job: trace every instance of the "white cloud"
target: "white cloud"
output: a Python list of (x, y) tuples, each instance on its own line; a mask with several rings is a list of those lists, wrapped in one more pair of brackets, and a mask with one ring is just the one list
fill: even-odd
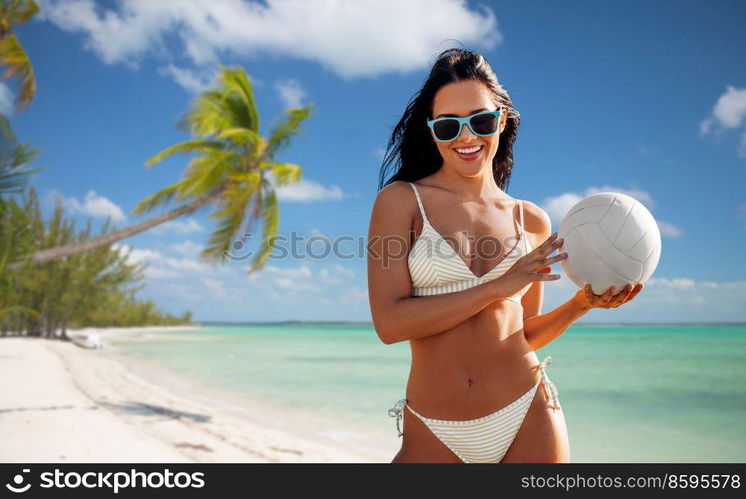
[(274, 298), (281, 300), (285, 296), (299, 294), (305, 292), (312, 292), (316, 293), (321, 292), (323, 288), (317, 282), (308, 266), (304, 265), (294, 268), (284, 268), (268, 265), (261, 274), (253, 274), (254, 285), (265, 288), (269, 285), (275, 294)]
[(145, 275), (147, 285), (140, 294), (177, 313), (189, 307), (199, 320), (276, 320), (312, 318), (316, 320), (331, 319), (369, 319), (369, 308), (366, 303), (364, 274), (354, 271), (348, 262), (327, 261), (319, 262), (287, 262), (281, 266), (271, 262), (259, 272), (251, 274), (245, 273), (245, 265), (232, 262), (215, 266), (190, 256), (197, 253), (198, 245), (191, 240), (170, 243), (155, 243), (159, 246), (136, 248), (120, 243), (114, 246), (129, 252), (129, 263), (147, 263)]
[(693, 290), (695, 287), (695, 281), (690, 279), (682, 278), (669, 279), (663, 278), (655, 278), (651, 277), (645, 284), (645, 286), (652, 286), (666, 289), (682, 291), (685, 290)]
[(207, 277), (203, 277), (199, 280), (204, 286), (207, 291), (213, 296), (219, 298), (225, 298), (229, 296), (222, 282), (213, 278)]
[(562, 195), (546, 198), (540, 207), (549, 215), (553, 225), (558, 225), (564, 217), (574, 205), (581, 201), (585, 197), (574, 193), (563, 193)]
[(744, 132), (741, 137), (737, 151), (740, 157), (745, 158), (746, 158), (746, 132)]
[(181, 274), (175, 270), (170, 269), (166, 268), (150, 265), (146, 267), (144, 274), (146, 276), (144, 277), (156, 280), (165, 279), (173, 279), (177, 278), (181, 276)]
[(7, 116), (11, 115), (14, 110), (14, 97), (13, 93), (9, 87), (4, 83), (0, 81), (0, 112)]
[(318, 275), (321, 282), (328, 285), (336, 285), (351, 281), (354, 278), (355, 274), (352, 270), (346, 268), (339, 264), (336, 264), (331, 267), (321, 269)]
[(344, 196), (342, 190), (336, 185), (325, 186), (317, 182), (304, 179), (297, 183), (283, 186), (278, 186), (276, 189), (278, 196), (282, 201), (295, 202), (308, 202), (328, 200), (341, 200)]
[[(746, 120), (746, 88), (737, 88), (728, 84), (725, 92), (718, 99), (709, 115), (699, 123), (700, 138), (712, 132), (718, 137), (726, 130), (731, 130), (736, 129), (742, 126)], [(740, 157), (746, 158), (746, 130), (742, 131), (740, 141), (737, 150)]]
[(125, 251), (129, 250), (129, 254), (128, 263), (148, 263), (155, 260), (162, 259), (163, 255), (158, 251), (150, 249), (144, 249), (132, 248), (131, 246), (124, 244), (116, 244), (112, 246), (116, 249), (122, 248)]
[(343, 293), (339, 295), (339, 302), (344, 304), (348, 304), (361, 301), (368, 301), (368, 290), (357, 286), (352, 286)]
[(219, 75), (219, 70), (214, 67), (209, 69), (201, 70), (186, 68), (182, 68), (170, 63), (158, 69), (159, 74), (163, 76), (171, 77), (176, 83), (189, 92), (194, 93), (198, 93), (215, 84)]
[(700, 137), (701, 137), (707, 134), (712, 130), (713, 126), (713, 119), (711, 118), (706, 118), (700, 122), (699, 127), (700, 133)]
[[(193, 0), (165, 1), (133, 0), (117, 3), (112, 9), (91, 0), (39, 0), (41, 11), (38, 18), (50, 21), (65, 31), (84, 33), (86, 46), (108, 64), (121, 62), (136, 67), (141, 59), (152, 54), (163, 58), (188, 57), (195, 65), (215, 64), (221, 51), (231, 55), (255, 57), (258, 53), (286, 56), (316, 62), (345, 78), (377, 75), (387, 72), (406, 72), (424, 68), (432, 63), (431, 59), (451, 39), (476, 49), (493, 49), (502, 39), (495, 14), (489, 7), (478, 5), (472, 9), (464, 0), (373, 0), (308, 2), (304, 0), (269, 0), (265, 2), (234, 0)], [(179, 54), (168, 54), (166, 38), (180, 40)]]
[(746, 88), (738, 88), (728, 85), (725, 93), (720, 96), (712, 110), (708, 127), (712, 126), (713, 122), (723, 127), (732, 129), (740, 127), (746, 117)]
[(312, 275), (311, 271), (308, 267), (304, 265), (296, 268), (283, 268), (267, 265), (264, 270), (269, 273), (277, 277), (285, 278), (298, 279), (310, 279)]
[(204, 261), (194, 258), (184, 257), (176, 258), (169, 256), (158, 250), (146, 248), (134, 248), (125, 244), (118, 244), (113, 247), (120, 248), (125, 251), (130, 250), (128, 261), (130, 263), (144, 263), (148, 265), (147, 275), (154, 278), (161, 278), (182, 277), (186, 275), (213, 275), (217, 272), (226, 273), (230, 272), (225, 267), (213, 266)]
[(671, 223), (660, 220), (655, 220), (659, 228), (661, 235), (665, 237), (675, 238), (681, 236), (683, 232), (680, 228)]
[(302, 101), (305, 97), (306, 93), (301, 86), (299, 81), (294, 79), (290, 79), (286, 80), (281, 80), (277, 81), (275, 87), (283, 104), (287, 108), (297, 108), (303, 106)]
[(740, 292), (742, 297), (746, 290), (746, 281), (725, 281), (721, 282), (711, 281), (697, 281), (687, 278), (658, 278), (652, 277), (644, 284), (647, 287), (664, 290), (681, 291), (694, 291), (719, 290), (733, 292)]
[(157, 234), (163, 234), (169, 232), (182, 235), (200, 232), (204, 230), (204, 228), (197, 220), (192, 217), (188, 217), (184, 219), (178, 218), (154, 227), (150, 232)]
[(169, 246), (174, 251), (182, 255), (196, 256), (202, 249), (202, 246), (190, 240), (186, 240), (179, 243), (174, 243)]
[(58, 197), (62, 199), (64, 209), (69, 212), (75, 214), (79, 214), (95, 218), (102, 218), (111, 217), (112, 222), (125, 222), (127, 218), (120, 206), (103, 196), (99, 195), (93, 190), (88, 191), (83, 201), (80, 201), (74, 197), (65, 198), (59, 191), (52, 189), (48, 189), (46, 195), (48, 204), (53, 205)]
[(164, 289), (175, 298), (181, 301), (184, 300), (191, 302), (198, 306), (199, 304), (204, 303), (205, 299), (204, 293), (199, 289), (190, 284), (172, 283), (164, 284)]
[[(721, 311), (733, 312), (737, 310), (742, 310), (742, 305), (746, 299), (746, 281), (726, 281), (722, 282), (708, 281), (697, 281), (687, 278), (658, 278), (652, 277), (645, 283), (645, 287), (640, 294), (649, 304), (664, 303), (673, 307), (681, 307), (706, 305), (712, 308), (702, 310), (707, 313), (708, 320), (712, 320), (718, 317), (714, 307)], [(688, 313), (694, 309), (687, 309)]]

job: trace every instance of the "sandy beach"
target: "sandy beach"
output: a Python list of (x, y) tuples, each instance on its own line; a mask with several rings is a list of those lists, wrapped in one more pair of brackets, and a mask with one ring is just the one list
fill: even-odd
[[(281, 462), (381, 462), (381, 456), (304, 438), (293, 432), (263, 425), (213, 404), (207, 404), (146, 380), (108, 349), (88, 350), (69, 342), (28, 338), (0, 338), (0, 376), (6, 381), (0, 397), (0, 462), (247, 462), (258, 463)], [(86, 330), (81, 332), (98, 332), (105, 338), (115, 334), (141, 333), (149, 328)]]

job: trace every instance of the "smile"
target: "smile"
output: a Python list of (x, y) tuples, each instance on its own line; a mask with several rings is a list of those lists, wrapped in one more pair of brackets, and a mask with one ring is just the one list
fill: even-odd
[(483, 145), (481, 146), (476, 146), (468, 148), (462, 148), (454, 149), (461, 158), (465, 159), (475, 159), (480, 154), (484, 147)]

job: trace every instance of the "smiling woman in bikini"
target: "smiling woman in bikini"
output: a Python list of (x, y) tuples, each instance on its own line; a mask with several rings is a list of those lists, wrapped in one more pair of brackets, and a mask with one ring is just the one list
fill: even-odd
[[(569, 441), (557, 389), (545, 373), (551, 357), (540, 362), (535, 352), (561, 335), (572, 323), (592, 308), (614, 308), (633, 298), (640, 288), (628, 286), (613, 296), (614, 288), (599, 296), (584, 288), (555, 310), (542, 315), (543, 282), (559, 279), (549, 267), (567, 255), (548, 256), (561, 245), (545, 212), (532, 202), (513, 198), (505, 192), (513, 167), (512, 148), (521, 119), (510, 98), (480, 53), (453, 48), (441, 53), (424, 85), (395, 128), (386, 155), (369, 228), (368, 263), (369, 294), (374, 328), (384, 344), (409, 341), (413, 358), (405, 396), (390, 411), (403, 438), (401, 449), (392, 462), (569, 462)], [(384, 183), (386, 168), (398, 162), (395, 174)]]

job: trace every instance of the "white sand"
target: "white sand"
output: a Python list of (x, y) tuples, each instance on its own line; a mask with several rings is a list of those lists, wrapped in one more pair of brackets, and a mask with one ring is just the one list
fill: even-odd
[[(357, 453), (331, 444), (327, 445), (290, 432), (264, 426), (213, 405), (186, 398), (162, 386), (157, 386), (137, 375), (108, 350), (87, 350), (68, 342), (28, 338), (0, 338), (0, 377), (3, 381), (0, 399), (0, 462), (362, 462), (391, 461), (387, 455), (370, 451)], [(146, 331), (146, 328), (119, 330), (123, 334)], [(110, 334), (113, 330), (108, 328), (102, 336)]]

